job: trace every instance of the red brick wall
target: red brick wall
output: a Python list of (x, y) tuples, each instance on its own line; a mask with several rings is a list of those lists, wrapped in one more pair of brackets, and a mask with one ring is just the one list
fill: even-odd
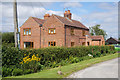
[[(32, 47), (37, 49), (40, 48), (40, 44), (41, 44), (41, 48), (46, 47), (48, 47), (48, 42), (52, 41), (56, 42), (56, 46), (65, 46), (65, 28), (63, 23), (53, 15), (51, 17), (47, 19), (47, 20), (43, 25), (41, 28), (41, 32), (40, 31), (40, 28), (38, 23), (31, 17), (21, 26), (20, 31), (20, 48), (22, 49), (24, 48), (24, 44), (22, 43), (27, 42), (33, 42), (34, 46)], [(74, 42), (74, 46), (78, 46), (82, 45), (83, 42), (86, 42), (85, 36), (82, 35), (82, 29), (74, 28), (74, 35), (71, 35), (71, 27), (68, 27), (67, 25), (66, 30), (66, 47), (71, 47), (71, 42)], [(23, 29), (26, 28), (31, 28), (31, 36), (23, 36)], [(90, 43), (92, 45), (96, 45), (103, 44), (104, 46), (104, 38), (102, 38), (102, 42), (101, 40), (99, 44), (99, 41), (91, 41), (91, 39), (87, 39)], [(50, 28), (55, 28), (56, 30), (56, 34), (48, 34), (48, 29)], [(85, 30), (85, 34), (88, 35), (90, 35), (88, 30)], [(41, 33), (41, 41), (40, 40), (40, 33)]]
[[(74, 28), (74, 35), (71, 35), (70, 30), (71, 28), (70, 27), (66, 27), (66, 45), (67, 47), (71, 47), (71, 42), (75, 42), (74, 43), (75, 46), (79, 46), (82, 45), (82, 42), (85, 42), (85, 39), (78, 39), (82, 37), (83, 37), (82, 34), (82, 29)], [(89, 33), (86, 29), (85, 31), (86, 35), (89, 35)]]
[[(43, 48), (44, 47), (48, 47), (48, 42), (51, 41), (55, 41), (56, 42), (56, 46), (64, 46), (65, 41), (64, 43), (65, 35), (64, 24), (59, 21), (55, 16), (52, 16), (48, 19), (47, 20), (43, 25), (42, 29), (40, 30), (42, 30), (41, 33), (41, 47)], [(56, 30), (55, 29), (56, 33), (57, 34), (48, 34), (48, 29), (50, 28), (55, 28)]]
[[(20, 48), (23, 49), (24, 47), (24, 42), (33, 42), (34, 46), (33, 44), (33, 48), (39, 48), (40, 46), (40, 28), (37, 22), (32, 19), (34, 18), (30, 17), (20, 28)], [(31, 28), (31, 36), (23, 36), (23, 29), (26, 28)]]

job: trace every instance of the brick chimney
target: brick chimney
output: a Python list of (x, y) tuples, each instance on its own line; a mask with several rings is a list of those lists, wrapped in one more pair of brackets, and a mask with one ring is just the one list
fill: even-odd
[(72, 13), (71, 14), (69, 9), (68, 11), (65, 11), (64, 16), (65, 17), (69, 18), (70, 19), (71, 19)]
[(49, 14), (45, 14), (44, 17), (45, 20), (49, 18), (51, 16)]

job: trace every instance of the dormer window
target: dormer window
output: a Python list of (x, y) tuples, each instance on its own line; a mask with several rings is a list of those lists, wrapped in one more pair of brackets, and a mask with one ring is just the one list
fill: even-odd
[(56, 33), (55, 28), (49, 28), (48, 31), (49, 34), (55, 34)]
[(23, 31), (24, 35), (31, 35), (31, 29), (29, 28), (27, 28), (23, 30), (24, 32)]

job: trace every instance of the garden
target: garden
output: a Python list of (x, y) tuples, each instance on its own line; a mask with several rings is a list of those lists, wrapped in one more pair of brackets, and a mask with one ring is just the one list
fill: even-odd
[(3, 45), (2, 46), (2, 75), (3, 77), (10, 76), (15, 76), (28, 74), (33, 73), (40, 72), (40, 71), (48, 69), (62, 66), (66, 65), (80, 62), (86, 60), (98, 57), (104, 56), (108, 54), (114, 54), (115, 52), (114, 46), (80, 46), (68, 48), (66, 47), (53, 47), (37, 49), (25, 49), (21, 50), (17, 48), (10, 46), (6, 44), (5, 44)]

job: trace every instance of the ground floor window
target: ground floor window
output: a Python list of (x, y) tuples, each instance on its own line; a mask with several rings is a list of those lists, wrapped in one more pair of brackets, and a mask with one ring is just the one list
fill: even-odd
[(49, 43), (48, 41), (48, 46), (56, 46), (56, 42), (54, 41), (50, 41)]
[(87, 42), (87, 43), (89, 47), (89, 42)]
[(71, 47), (74, 46), (74, 42), (71, 42)]
[(24, 42), (24, 48), (33, 48), (33, 42)]
[(82, 42), (82, 45), (85, 45), (85, 42)]

